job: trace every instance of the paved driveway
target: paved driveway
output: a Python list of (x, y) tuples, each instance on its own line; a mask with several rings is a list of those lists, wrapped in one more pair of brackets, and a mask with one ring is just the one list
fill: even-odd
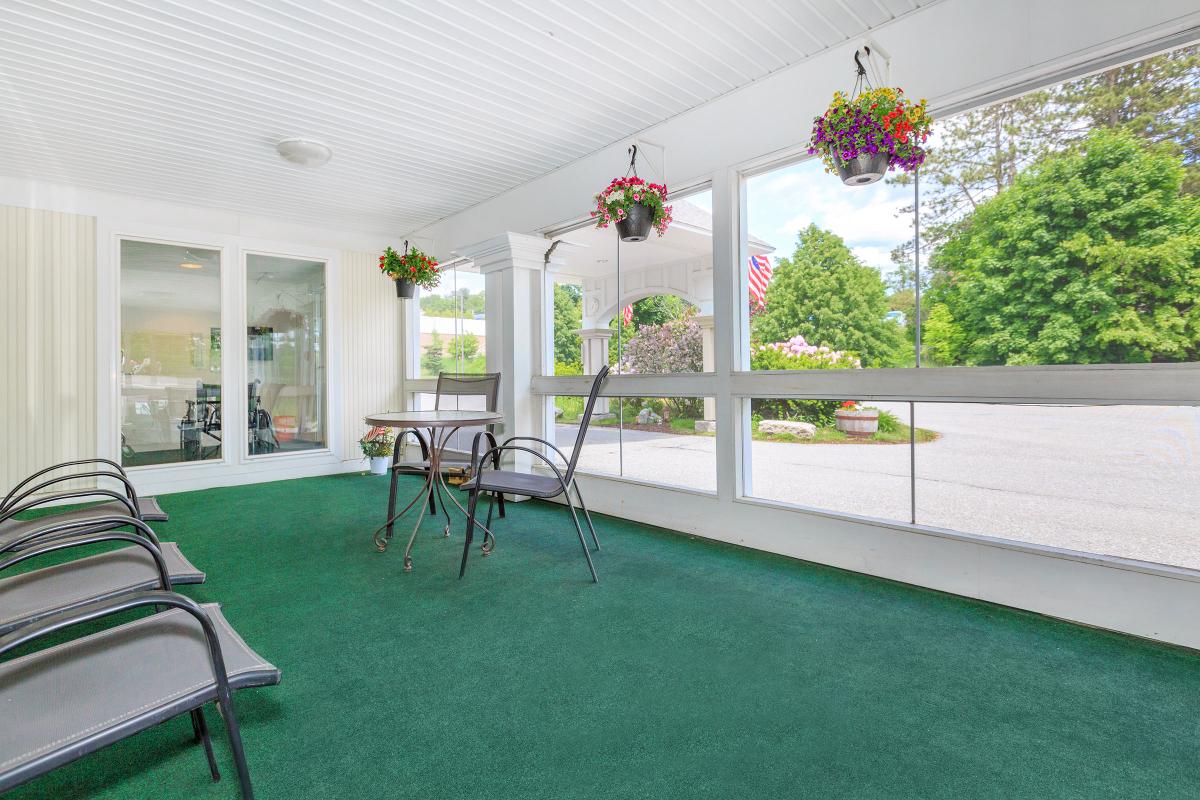
[[(917, 425), (940, 432), (939, 440), (916, 446), (916, 520), (921, 524), (1087, 551), (1200, 568), (1200, 410), (1194, 408), (1017, 406), (918, 403)], [(909, 448), (905, 445), (753, 443), (752, 495), (791, 503), (903, 521), (911, 520)], [(715, 439), (708, 437), (623, 431), (623, 453), (616, 430), (592, 427), (581, 463), (583, 469), (708, 490), (715, 489)], [(558, 441), (570, 447), (576, 428), (560, 424)], [(909, 408), (904, 404), (880, 404), (906, 420)]]

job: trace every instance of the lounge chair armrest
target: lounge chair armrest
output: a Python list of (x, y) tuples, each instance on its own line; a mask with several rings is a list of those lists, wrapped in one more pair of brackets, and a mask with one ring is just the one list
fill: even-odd
[(5, 511), (20, 503), (24, 500), (53, 485), (83, 478), (110, 478), (121, 482), (124, 486), (126, 495), (132, 503), (135, 510), (137, 506), (137, 496), (136, 491), (124, 472), (115, 472), (103, 470), (55, 476), (19, 493), (14, 489), (0, 506), (0, 511)]
[(0, 546), (0, 553), (19, 551), (39, 543), (67, 538), (89, 532), (99, 532), (94, 529), (106, 530), (129, 526), (157, 548), (160, 546), (159, 540), (151, 528), (143, 521), (137, 518), (118, 514), (105, 514), (100, 516), (56, 522), (51, 518), (46, 525), (34, 528)]
[(112, 467), (123, 476), (126, 474), (122, 466), (114, 461), (102, 458), (87, 458), (78, 460), (63, 462), (43, 469), (29, 476), (15, 486), (0, 503), (0, 508), (8, 507), (11, 498), (20, 491), (22, 487), (41, 476), (59, 469), (86, 464), (101, 464)]
[(36, 543), (5, 559), (0, 559), (0, 572), (27, 560), (46, 554), (69, 548), (107, 542), (125, 542), (146, 549), (154, 560), (163, 591), (171, 591), (170, 573), (159, 546), (143, 536), (117, 531), (107, 531), (76, 536), (62, 537)]
[(141, 607), (150, 606), (179, 608), (190, 614), (200, 622), (208, 644), (211, 663), (220, 698), (227, 701), (230, 695), (227, 675), (218, 637), (211, 619), (201, 606), (189, 598), (174, 592), (153, 590), (129, 593), (111, 599), (93, 602), (68, 611), (58, 613), (28, 624), (0, 637), (0, 656), (16, 648), (42, 637), (48, 636), (66, 628)]
[(139, 509), (135, 501), (124, 495), (113, 490), (96, 487), (61, 492), (32, 498), (20, 505), (12, 506), (0, 511), (0, 522), (10, 519), (23, 512), (44, 505), (63, 500), (93, 498), (102, 496), (111, 498), (123, 504), (131, 517), (139, 518)]

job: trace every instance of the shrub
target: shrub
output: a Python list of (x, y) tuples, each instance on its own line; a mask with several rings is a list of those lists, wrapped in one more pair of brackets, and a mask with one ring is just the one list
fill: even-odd
[[(859, 359), (852, 353), (809, 345), (802, 336), (796, 336), (787, 341), (763, 345), (752, 346), (751, 365), (754, 370), (852, 369), (861, 367)], [(835, 425), (835, 413), (841, 404), (838, 400), (755, 399), (751, 401), (752, 414), (762, 419), (798, 420), (808, 422), (824, 428)]]

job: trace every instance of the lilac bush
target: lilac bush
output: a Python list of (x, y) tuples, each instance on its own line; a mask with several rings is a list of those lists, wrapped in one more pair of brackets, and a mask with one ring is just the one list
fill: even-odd
[[(693, 313), (689, 312), (680, 318), (657, 325), (641, 325), (634, 336), (622, 348), (621, 371), (627, 374), (654, 374), (700, 372), (703, 368), (703, 342), (702, 333)], [(697, 398), (671, 398), (666, 400), (665, 416), (680, 418), (699, 418), (702, 412), (702, 401)], [(639, 398), (633, 405), (643, 406), (643, 401)]]

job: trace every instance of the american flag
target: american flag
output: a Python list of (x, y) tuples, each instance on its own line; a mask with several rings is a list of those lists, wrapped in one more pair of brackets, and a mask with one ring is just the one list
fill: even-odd
[(765, 292), (773, 274), (769, 256), (764, 255), (753, 255), (748, 258), (749, 270), (749, 292), (752, 303), (762, 307), (766, 306)]
[(623, 321), (626, 326), (632, 324), (633, 318), (633, 312), (632, 305), (627, 305), (623, 311)]

